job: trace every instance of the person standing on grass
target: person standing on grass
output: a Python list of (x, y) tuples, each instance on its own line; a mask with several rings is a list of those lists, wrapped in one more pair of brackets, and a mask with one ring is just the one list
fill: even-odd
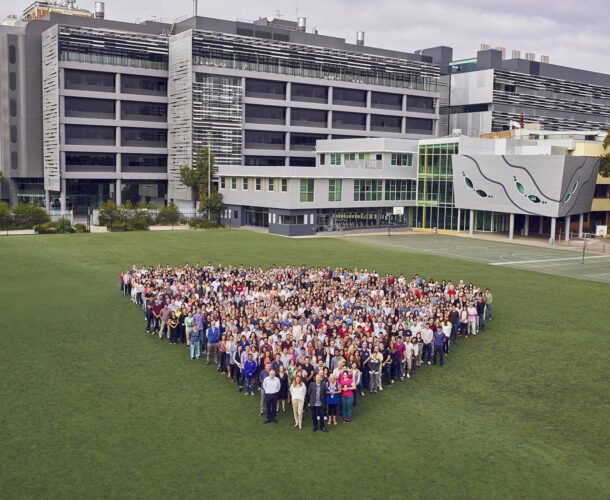
[(245, 396), (249, 395), (254, 396), (254, 382), (256, 374), (257, 369), (257, 365), (256, 361), (254, 361), (252, 353), (247, 353), (247, 359), (243, 365), (244, 376), (246, 385), (246, 391)]
[(443, 367), (444, 361), (444, 352), (445, 334), (439, 330), (433, 333), (434, 339), (434, 351), (433, 364), (436, 365), (437, 361), (437, 357), (440, 357), (440, 367)]
[(190, 345), (190, 339), (191, 333), (193, 330), (193, 325), (192, 312), (189, 311), (185, 316), (184, 320), (184, 324), (186, 341), (187, 345)]
[(189, 338), (190, 354), (191, 359), (200, 359), (200, 336), (199, 331), (195, 329), (191, 329)]
[(402, 336), (399, 335), (394, 347), (394, 357), (397, 370), (396, 374), (402, 382), (405, 378), (405, 372), (404, 367), (406, 346), (404, 344)]
[(486, 306), (485, 303), (484, 298), (479, 296), (476, 302), (476, 307), (478, 316), (477, 321), (477, 332), (485, 328), (485, 310)]
[(211, 324), (208, 328), (206, 332), (207, 338), (207, 365), (210, 365), (212, 360), (214, 360), (215, 364), (218, 364), (218, 346), (220, 339), (220, 328)]
[(331, 374), (328, 382), (326, 388), (326, 411), (329, 425), (337, 425), (336, 418), (337, 408), (339, 403), (340, 393), (339, 384), (335, 375)]
[(280, 380), (280, 390), (277, 397), (277, 410), (279, 413), (281, 405), (282, 412), (286, 413), (286, 403), (288, 399), (289, 395), (289, 388), (288, 377), (285, 369), (283, 364), (280, 364), (280, 366), (277, 378)]
[(169, 321), (169, 327), (170, 343), (175, 345), (177, 342), (177, 337), (179, 324), (178, 317), (179, 312), (175, 312), (177, 313), (172, 314)]
[(193, 328), (197, 330), (199, 334), (200, 341), (201, 347), (201, 351), (206, 354), (206, 347), (204, 344), (204, 338), (205, 334), (204, 327), (204, 317), (201, 311), (201, 308), (197, 308), (196, 312), (193, 315)]
[(460, 317), (457, 308), (453, 305), (449, 314), (449, 320), (451, 324), (451, 332), (450, 339), (453, 344), (457, 341), (457, 336), (459, 325), (459, 321)]
[(374, 347), (374, 351), (371, 355), (368, 360), (368, 365), (370, 381), (370, 393), (377, 393), (380, 386), (381, 365), (383, 361), (383, 356), (379, 351), (379, 347), (378, 345)]
[(353, 406), (357, 406), (358, 394), (362, 390), (361, 383), (362, 377), (362, 373), (356, 361), (352, 362), (352, 375), (353, 381), (355, 388), (353, 396)]
[(433, 345), (433, 331), (427, 322), (423, 327), (420, 331), (423, 343), (423, 347), (422, 358), (423, 363), (431, 364)]
[(471, 301), (468, 305), (467, 310), (468, 330), (468, 334), (477, 335), (477, 328), (478, 312), (476, 307)]
[(159, 339), (162, 339), (164, 335), (169, 339), (170, 337), (169, 327), (170, 311), (166, 302), (163, 306), (159, 315), (160, 319), (159, 335)]
[(260, 390), (261, 394), (260, 403), (260, 415), (263, 416), (265, 409), (265, 398), (264, 381), (268, 376), (271, 369), (270, 363), (265, 363), (264, 368), (260, 371), (259, 376)]
[(306, 392), (306, 387), (300, 374), (296, 374), (290, 388), (291, 398), (295, 423), (294, 427), (302, 428), (303, 411), (304, 407)]
[(488, 320), (492, 320), (492, 308), (493, 296), (491, 291), (488, 287), (484, 293), (486, 308), (486, 312)]
[(444, 354), (448, 356), (450, 344), (451, 339), (452, 325), (447, 316), (441, 324), (441, 330), (445, 337), (444, 342)]
[(348, 423), (352, 421), (353, 391), (356, 390), (351, 371), (346, 367), (343, 371), (338, 380), (341, 391), (341, 398), (343, 419), (344, 423)]
[(326, 388), (322, 382), (322, 375), (320, 372), (315, 378), (315, 379), (309, 386), (307, 390), (307, 397), (312, 414), (313, 429), (314, 433), (319, 428), (322, 432), (327, 432), (324, 421), (325, 411)]
[(266, 410), (266, 417), (265, 424), (272, 422), (277, 423), (276, 413), (277, 415), (277, 399), (281, 386), (280, 380), (275, 376), (275, 372), (272, 368), (269, 372), (269, 376), (264, 379), (263, 384), (263, 389), (265, 394), (264, 399), (264, 403)]

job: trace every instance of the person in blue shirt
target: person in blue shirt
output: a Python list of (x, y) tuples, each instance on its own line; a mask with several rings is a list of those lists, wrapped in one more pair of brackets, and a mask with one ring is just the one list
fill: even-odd
[(255, 376), (257, 369), (257, 365), (256, 361), (254, 361), (251, 353), (248, 353), (247, 359), (243, 365), (244, 376), (246, 383), (246, 391), (245, 396), (249, 395), (254, 396), (254, 384)]
[(434, 347), (433, 364), (436, 365), (437, 360), (437, 356), (440, 356), (440, 367), (443, 367), (444, 363), (444, 344), (445, 336), (441, 329), (439, 329), (433, 333), (434, 341)]
[(220, 338), (220, 327), (210, 325), (206, 330), (207, 342), (207, 365), (211, 364), (211, 360), (214, 359), (215, 363), (218, 364), (218, 345)]

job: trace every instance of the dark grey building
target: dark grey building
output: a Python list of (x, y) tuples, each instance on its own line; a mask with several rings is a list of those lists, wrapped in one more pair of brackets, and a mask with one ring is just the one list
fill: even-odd
[(441, 111), (443, 126), (441, 133), (448, 133), (459, 128), (465, 135), (476, 136), (485, 133), (509, 130), (512, 122), (519, 124), (522, 115), (525, 123), (539, 123), (542, 130), (605, 130), (610, 122), (610, 75), (550, 64), (548, 57), (542, 56), (538, 62), (534, 54), (528, 53), (523, 59), (519, 51), (513, 51), (511, 59), (505, 59), (505, 49), (486, 49), (478, 52), (476, 58), (447, 62), (435, 57), (444, 72), (442, 79), (446, 84), (447, 93), (441, 104)]

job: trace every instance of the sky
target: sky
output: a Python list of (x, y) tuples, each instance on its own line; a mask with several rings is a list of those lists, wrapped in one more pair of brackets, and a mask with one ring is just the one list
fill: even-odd
[[(511, 0), (505, 1), (485, 0), (216, 0), (199, 0), (199, 15), (230, 20), (252, 20), (274, 14), (279, 10), (282, 18), (296, 20), (297, 15), (307, 17), (308, 32), (317, 27), (320, 34), (341, 37), (354, 44), (357, 31), (365, 31), (365, 44), (372, 46), (409, 52), (422, 48), (444, 45), (454, 47), (454, 59), (474, 57), (482, 42), (494, 47), (506, 47), (509, 57), (512, 49), (535, 53), (538, 61), (542, 54), (550, 56), (551, 63), (606, 73), (610, 73), (610, 12), (608, 0)], [(110, 19), (130, 21), (158, 18), (172, 19), (192, 14), (193, 0), (106, 0), (106, 17)], [(94, 0), (78, 0), (79, 7), (93, 9)]]

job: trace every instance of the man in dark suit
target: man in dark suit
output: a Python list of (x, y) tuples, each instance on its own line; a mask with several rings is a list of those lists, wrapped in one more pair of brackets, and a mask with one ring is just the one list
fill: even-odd
[(315, 378), (315, 381), (309, 385), (307, 393), (309, 404), (311, 409), (313, 425), (313, 432), (317, 431), (319, 426), (320, 431), (327, 432), (324, 421), (326, 392), (326, 388), (322, 381), (322, 373), (318, 373)]

